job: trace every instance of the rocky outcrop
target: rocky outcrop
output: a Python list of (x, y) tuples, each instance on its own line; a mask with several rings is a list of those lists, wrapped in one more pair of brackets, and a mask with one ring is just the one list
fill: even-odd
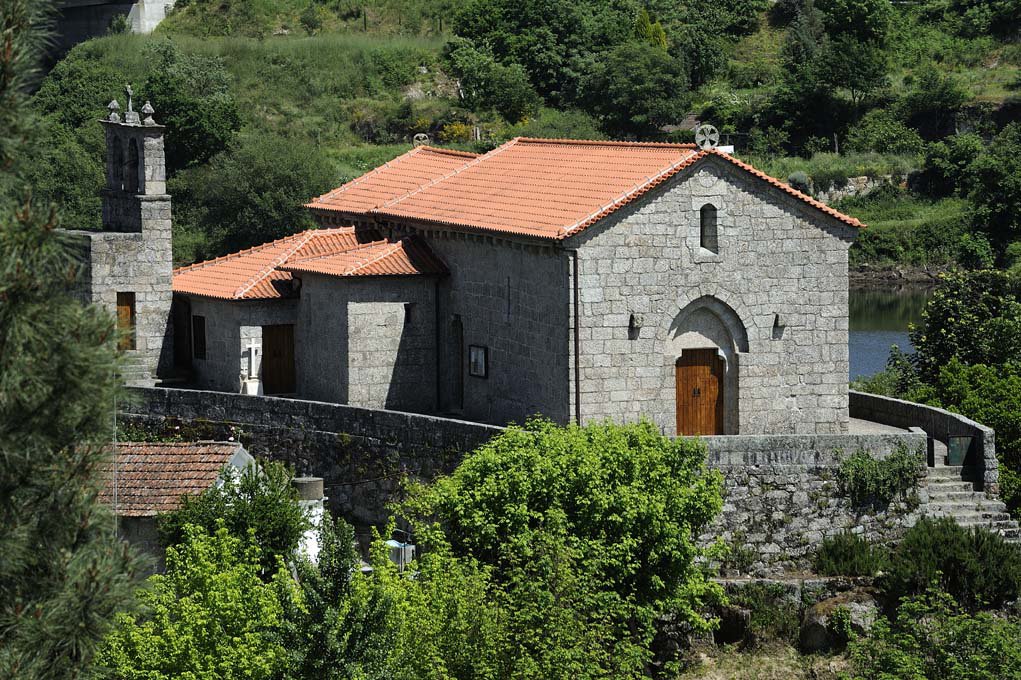
[(875, 588), (860, 588), (834, 596), (809, 607), (805, 612), (801, 623), (799, 642), (803, 653), (823, 652), (842, 647), (847, 642), (848, 634), (862, 635), (869, 631), (877, 618), (879, 610)]

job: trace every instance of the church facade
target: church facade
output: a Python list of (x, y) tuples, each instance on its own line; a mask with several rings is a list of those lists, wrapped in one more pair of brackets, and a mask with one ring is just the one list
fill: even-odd
[(261, 392), (368, 407), (442, 414), (488, 423), (520, 422), (538, 413), (559, 422), (650, 418), (670, 434), (840, 433), (848, 426), (848, 248), (861, 224), (724, 154), (684, 145), (516, 139), (482, 156), (421, 146), (306, 205), (321, 228), (174, 272), (173, 284), (178, 331), (196, 386), (217, 390)]

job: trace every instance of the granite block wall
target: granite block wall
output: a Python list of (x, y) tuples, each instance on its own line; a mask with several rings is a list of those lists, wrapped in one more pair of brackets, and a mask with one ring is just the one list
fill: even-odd
[[(241, 387), (242, 365), (246, 357), (245, 353), (252, 342), (257, 340), (261, 348), (261, 326), (267, 325), (295, 324), (298, 316), (298, 301), (294, 299), (252, 300), (222, 300), (197, 296), (187, 296), (179, 295), (175, 304), (186, 304), (190, 311), (189, 317), (200, 316), (205, 318), (206, 348), (205, 358), (194, 357), (194, 342), (191, 361), (192, 382), (197, 388), (239, 393)], [(300, 334), (295, 332), (296, 365), (300, 366)]]
[[(497, 424), (520, 423), (539, 413), (561, 423), (569, 420), (569, 376), (568, 263), (564, 254), (550, 247), (485, 236), (439, 231), (422, 231), (431, 248), (451, 272), (440, 280), (438, 294), (440, 397), (439, 411), (481, 422)], [(488, 376), (472, 375), (468, 369), (468, 355), (471, 344), (488, 349)], [(462, 332), (457, 338), (458, 323)]]
[[(793, 198), (737, 171), (721, 160), (709, 159), (566, 242), (578, 252), (580, 407), (582, 420), (651, 418), (668, 433), (676, 432), (675, 362), (684, 349), (717, 347), (726, 358), (727, 434), (838, 433), (847, 431), (848, 309), (847, 252), (856, 230), (825, 216)], [(717, 254), (700, 246), (700, 209), (707, 204), (716, 207), (719, 245)], [(632, 314), (640, 326), (637, 333), (628, 333)]]
[(925, 485), (919, 485), (917, 506), (899, 501), (882, 508), (856, 508), (838, 489), (836, 475), (842, 458), (862, 449), (881, 459), (902, 446), (924, 459), (926, 438), (923, 433), (840, 435), (732, 436), (706, 437), (709, 467), (722, 472), (726, 494), (722, 513), (700, 538), (705, 544), (719, 537), (732, 549), (726, 565), (733, 572), (747, 575), (772, 576), (810, 572), (815, 549), (823, 538), (845, 530), (864, 535), (875, 541), (893, 541), (917, 521), (926, 498)]
[(427, 277), (375, 277), (369, 280), (342, 279), (303, 273), (297, 331), (301, 338), (302, 351), (298, 369), (298, 390), (303, 398), (348, 404), (354, 406), (417, 412), (435, 411), (437, 397), (435, 280)]

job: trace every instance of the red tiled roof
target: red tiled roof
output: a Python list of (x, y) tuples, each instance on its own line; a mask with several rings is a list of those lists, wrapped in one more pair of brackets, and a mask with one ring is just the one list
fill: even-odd
[[(145, 517), (178, 509), (183, 496), (200, 494), (215, 483), (221, 471), (242, 448), (240, 444), (232, 442), (136, 443), (124, 442), (117, 444), (116, 487), (116, 514), (122, 516)], [(106, 483), (99, 495), (99, 501), (114, 506), (114, 467), (111, 460), (103, 471)]]
[[(346, 213), (451, 226), (556, 239), (568, 238), (622, 207), (687, 168), (712, 154), (846, 224), (861, 228), (861, 223), (724, 153), (700, 150), (695, 145), (516, 138), (492, 151), (456, 166), (445, 174), (422, 182), (423, 176), (414, 177), (420, 183), (405, 194), (394, 196), (377, 207), (367, 207), (383, 195), (373, 195), (373, 200), (347, 206)], [(308, 207), (319, 208), (321, 203), (312, 202)], [(375, 171), (363, 177), (368, 182)], [(337, 191), (361, 181), (362, 177)]]
[(420, 239), (411, 236), (397, 242), (379, 241), (367, 244), (340, 253), (315, 256), (299, 259), (293, 259), (280, 268), (285, 271), (314, 273), (342, 277), (379, 276), (393, 276), (423, 274), (441, 274), (446, 272), (445, 266)]
[[(277, 268), (292, 259), (340, 252), (361, 245), (353, 227), (342, 227), (333, 229), (309, 230), (242, 251), (177, 269), (173, 274), (173, 291), (222, 299), (268, 299), (284, 297), (289, 292), (292, 275)], [(372, 233), (370, 238), (379, 236)]]
[(396, 197), (401, 196), (435, 179), (446, 175), (476, 158), (479, 154), (420, 146), (361, 176), (315, 199), (305, 206), (311, 209), (362, 215)]

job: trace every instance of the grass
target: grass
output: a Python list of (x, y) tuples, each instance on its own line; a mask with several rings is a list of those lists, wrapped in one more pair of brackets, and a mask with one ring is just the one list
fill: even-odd
[(915, 156), (872, 153), (852, 153), (840, 155), (833, 153), (817, 153), (808, 159), (797, 157), (750, 157), (748, 161), (761, 170), (773, 176), (786, 181), (791, 174), (798, 171), (806, 173), (814, 182), (816, 189), (826, 189), (831, 186), (844, 184), (849, 177), (864, 176), (876, 177), (889, 175), (902, 178), (919, 167), (921, 160)]

